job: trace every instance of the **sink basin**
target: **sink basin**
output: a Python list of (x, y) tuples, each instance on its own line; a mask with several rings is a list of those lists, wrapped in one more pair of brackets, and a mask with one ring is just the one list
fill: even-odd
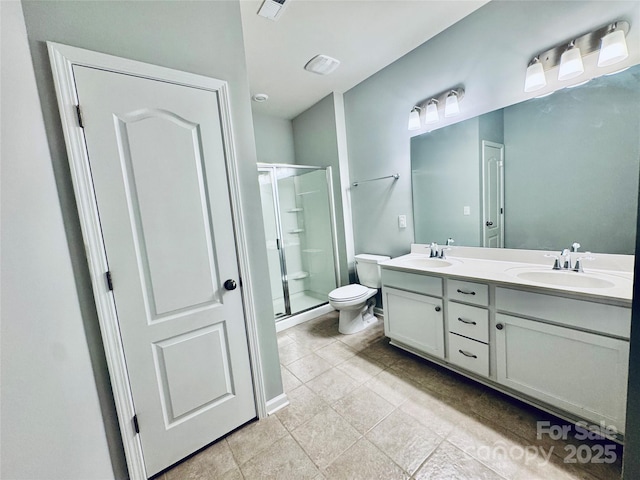
[(403, 265), (410, 267), (417, 268), (441, 268), (451, 266), (454, 262), (444, 259), (432, 258), (426, 257), (424, 258), (410, 258), (403, 261)]
[(556, 271), (523, 271), (515, 275), (518, 279), (557, 286), (561, 286), (583, 288), (610, 288), (615, 286), (614, 282), (598, 277), (583, 273)]

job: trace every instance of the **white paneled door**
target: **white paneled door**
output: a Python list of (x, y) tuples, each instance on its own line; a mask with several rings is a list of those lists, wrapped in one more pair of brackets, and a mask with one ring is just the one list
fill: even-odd
[(146, 473), (151, 476), (255, 417), (256, 413), (227, 176), (218, 94), (212, 91), (76, 65), (73, 69), (80, 106), (90, 165), (129, 380), (139, 428)]
[(482, 141), (482, 151), (483, 193), (483, 246), (493, 248), (504, 248), (504, 145), (486, 141)]

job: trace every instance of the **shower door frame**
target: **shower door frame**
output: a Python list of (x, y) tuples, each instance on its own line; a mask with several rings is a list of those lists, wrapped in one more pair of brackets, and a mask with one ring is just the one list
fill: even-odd
[(278, 179), (276, 173), (278, 168), (296, 169), (312, 171), (317, 170), (325, 170), (328, 200), (334, 265), (334, 276), (336, 288), (340, 285), (340, 267), (338, 246), (333, 183), (332, 167), (284, 164), (280, 163), (265, 163), (259, 162), (257, 165), (258, 171), (268, 171), (272, 181), (272, 191), (275, 219), (276, 217), (276, 230), (278, 237), (276, 240), (279, 256), (281, 276), (284, 298), (285, 314), (276, 318), (279, 321), (321, 306), (327, 303), (328, 301), (314, 307), (312, 307), (295, 312), (291, 312), (291, 305), (288, 279), (287, 275), (286, 252), (283, 244), (284, 238), (279, 198)]

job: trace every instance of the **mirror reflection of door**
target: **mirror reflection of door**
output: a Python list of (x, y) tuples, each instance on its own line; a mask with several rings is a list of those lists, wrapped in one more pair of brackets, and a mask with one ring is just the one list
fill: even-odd
[(483, 201), (483, 216), (482, 220), (483, 242), (483, 247), (500, 248), (504, 248), (504, 145), (497, 143), (486, 141), (482, 141), (482, 153)]

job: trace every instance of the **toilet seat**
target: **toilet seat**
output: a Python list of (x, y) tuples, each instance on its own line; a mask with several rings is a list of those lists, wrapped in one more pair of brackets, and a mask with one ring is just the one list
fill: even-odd
[(359, 284), (351, 284), (341, 287), (337, 288), (329, 293), (329, 299), (336, 302), (341, 302), (357, 300), (365, 297), (370, 293), (370, 289)]

